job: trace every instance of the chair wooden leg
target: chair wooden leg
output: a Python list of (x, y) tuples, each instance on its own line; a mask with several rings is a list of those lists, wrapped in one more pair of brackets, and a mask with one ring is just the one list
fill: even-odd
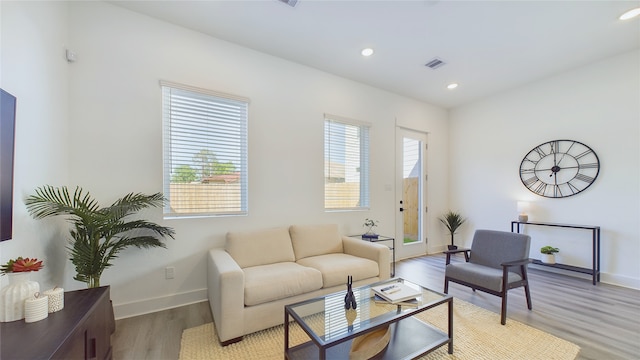
[(504, 325), (506, 324), (506, 320), (507, 302), (507, 291), (503, 291), (502, 298), (501, 318), (501, 324)]
[(531, 299), (530, 292), (528, 284), (524, 285), (525, 292), (527, 304), (529, 310), (532, 310), (532, 304)]
[(527, 303), (528, 309), (532, 311), (532, 305), (529, 287), (528, 282), (528, 275), (526, 266), (521, 266), (521, 271), (523, 278), (524, 282), (524, 286)]

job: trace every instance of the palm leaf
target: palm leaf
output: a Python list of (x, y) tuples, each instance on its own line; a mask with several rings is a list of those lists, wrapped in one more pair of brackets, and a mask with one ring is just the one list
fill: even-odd
[(447, 228), (451, 234), (454, 234), (457, 230), (466, 220), (458, 213), (452, 211), (448, 211), (444, 216), (439, 219)]

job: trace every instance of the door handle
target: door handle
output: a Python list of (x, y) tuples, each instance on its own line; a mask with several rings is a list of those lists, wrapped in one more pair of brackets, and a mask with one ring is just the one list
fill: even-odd
[(404, 209), (402, 207), (398, 209), (400, 210), (398, 211), (403, 212)]

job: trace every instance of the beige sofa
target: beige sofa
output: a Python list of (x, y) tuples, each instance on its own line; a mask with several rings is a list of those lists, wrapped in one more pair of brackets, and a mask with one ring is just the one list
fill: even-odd
[(389, 250), (386, 246), (340, 235), (337, 225), (313, 225), (284, 227), (251, 232), (231, 232), (227, 234), (225, 248), (210, 249), (208, 261), (208, 295), (216, 329), (220, 342), (225, 345), (241, 340), (244, 335), (281, 324), (284, 320), (284, 306), (293, 303), (330, 293), (346, 290), (347, 275), (353, 276), (354, 287), (389, 278), (390, 270)]

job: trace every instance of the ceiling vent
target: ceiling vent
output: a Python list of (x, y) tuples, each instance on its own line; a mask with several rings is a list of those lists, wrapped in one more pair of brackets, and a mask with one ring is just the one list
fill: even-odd
[(443, 66), (446, 64), (443, 60), (438, 58), (434, 58), (424, 65), (434, 70)]
[(277, 0), (288, 5), (292, 7), (295, 7), (297, 5), (298, 1), (299, 0)]

